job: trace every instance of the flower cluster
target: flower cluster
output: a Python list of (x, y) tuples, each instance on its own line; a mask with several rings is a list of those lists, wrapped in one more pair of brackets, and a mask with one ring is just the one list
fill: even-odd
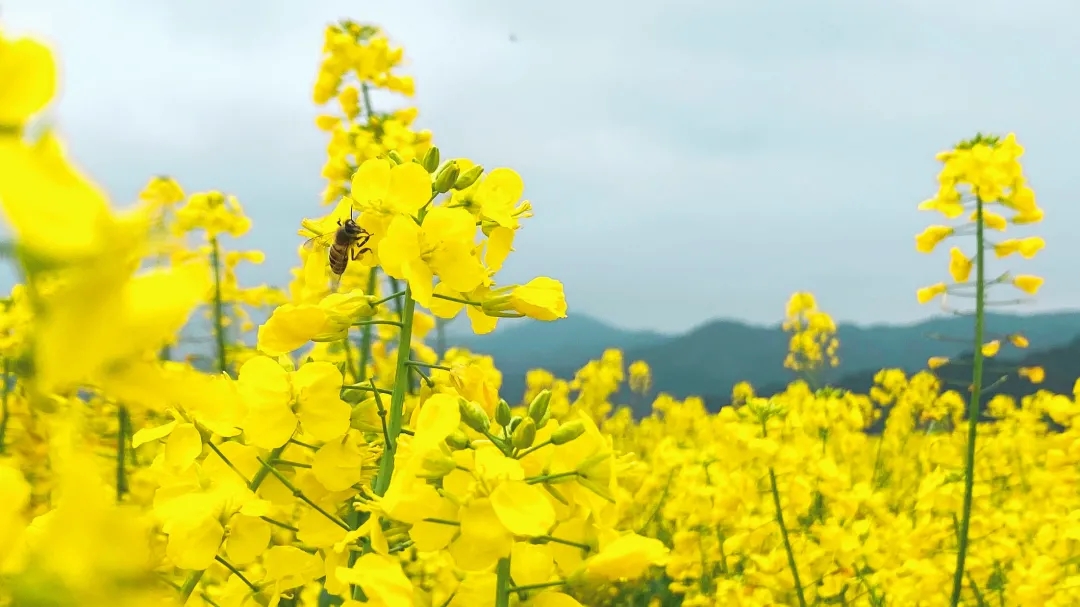
[(811, 372), (824, 366), (835, 367), (840, 363), (837, 354), (839, 344), (836, 335), (837, 327), (831, 316), (819, 309), (813, 294), (806, 292), (799, 292), (792, 295), (787, 304), (783, 330), (791, 333), (788, 353), (784, 361), (784, 366), (795, 371)]
[[(866, 395), (796, 381), (779, 394), (762, 397), (746, 382), (734, 386), (730, 407), (708, 412), (701, 399), (657, 394), (647, 417), (636, 421), (622, 400), (652, 398), (650, 366), (610, 349), (568, 379), (533, 369), (521, 403), (501, 397), (502, 376), (491, 357), (424, 343), (440, 322), (465, 314), (475, 333), (491, 332), (500, 318), (561, 319), (568, 311), (562, 284), (547, 276), (512, 285), (498, 282), (518, 229), (534, 214), (521, 175), (509, 168), (488, 169), (465, 158), (444, 160), (428, 133), (410, 131), (416, 112), (374, 113), (368, 89), (412, 95), (412, 81), (396, 72), (404, 56), (375, 28), (347, 21), (329, 27), (314, 97), (321, 105), (336, 99), (344, 115), (318, 119), (331, 136), (326, 164), (328, 215), (302, 222), (298, 264), (287, 292), (239, 286), (238, 265), (262, 260), (261, 252), (226, 251), (221, 240), (252, 228), (237, 199), (217, 191), (186, 195), (174, 180), (156, 176), (129, 210), (120, 210), (68, 159), (54, 131), (28, 128), (54, 96), (58, 81), (52, 52), (36, 40), (0, 38), (0, 207), (15, 238), (7, 247), (22, 278), (0, 309), (0, 605), (239, 607), (247, 606), (554, 607), (637, 605), (1070, 605), (1080, 603), (1080, 381), (1071, 395), (993, 396), (981, 411), (981, 364), (1004, 344), (1027, 347), (1021, 334), (984, 339), (985, 287), (1006, 281), (1033, 293), (1042, 281), (1031, 276), (984, 277), (984, 252), (1029, 258), (1045, 246), (1036, 236), (988, 243), (984, 232), (1042, 219), (1017, 160), (1022, 150), (1013, 138), (978, 137), (942, 155), (941, 191), (923, 206), (969, 222), (957, 227), (933, 226), (916, 239), (921, 252), (956, 234), (975, 235), (976, 255), (952, 254), (953, 283), (920, 292), (921, 299), (973, 289), (976, 311), (971, 401), (930, 372), (882, 370)], [(792, 334), (787, 367), (807, 374), (837, 363), (836, 325), (808, 293), (794, 294), (783, 327)], [(180, 330), (199, 306), (207, 306), (214, 332), (213, 370), (169, 355)], [(274, 309), (260, 325), (240, 305)], [(254, 347), (237, 345), (258, 324)], [(1037, 384), (1042, 369), (1019, 370)]]

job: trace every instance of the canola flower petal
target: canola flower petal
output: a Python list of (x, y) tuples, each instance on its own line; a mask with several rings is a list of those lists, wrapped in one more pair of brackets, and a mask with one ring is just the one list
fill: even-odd
[(323, 575), (323, 561), (316, 555), (309, 554), (293, 546), (279, 546), (270, 547), (263, 555), (263, 563), (266, 573), (264, 581), (274, 583), (283, 588), (295, 588), (313, 581)]
[(290, 353), (304, 346), (325, 327), (327, 320), (327, 313), (317, 305), (306, 304), (298, 305), (286, 304), (276, 308), (267, 321), (259, 327), (257, 338), (257, 349), (270, 356), (278, 356)]
[(557, 574), (553, 554), (550, 545), (534, 544), (527, 542), (516, 542), (511, 551), (511, 576), (517, 585), (525, 585), (542, 584), (550, 581)]
[(585, 566), (587, 574), (609, 580), (631, 580), (641, 578), (651, 566), (663, 564), (666, 560), (670, 550), (657, 539), (644, 537), (634, 533), (629, 533), (611, 542), (596, 555), (588, 559)]
[(564, 593), (549, 591), (545, 591), (531, 598), (522, 605), (525, 607), (582, 607), (582, 604), (572, 597)]
[(462, 508), (460, 522), (460, 535), (451, 545), (449, 550), (458, 566), (465, 571), (482, 571), (493, 567), (499, 559), (509, 555), (514, 542), (512, 535), (499, 520), (490, 500), (484, 498), (475, 500)]
[(342, 491), (359, 482), (362, 477), (362, 466), (364, 459), (364, 454), (355, 440), (348, 438), (344, 441), (336, 440), (328, 442), (320, 448), (315, 454), (311, 470), (317, 480), (329, 491)]
[(180, 472), (184, 471), (194, 464), (197, 457), (201, 454), (203, 446), (202, 437), (194, 424), (184, 423), (178, 425), (169, 435), (165, 444), (164, 457), (165, 464)]
[(368, 598), (368, 604), (374, 604), (383, 607), (413, 607), (413, 586), (403, 571), (397, 559), (381, 555), (368, 553), (363, 555), (349, 568), (338, 568), (335, 575), (340, 581), (359, 586)]
[(315, 361), (303, 365), (294, 373), (292, 381), (297, 399), (297, 415), (305, 433), (309, 433), (316, 438), (323, 441), (331, 441), (339, 438), (345, 434), (350, 426), (351, 408), (340, 399), (340, 390), (343, 380), (341, 372), (331, 362)]
[(553, 507), (542, 489), (521, 481), (509, 481), (499, 485), (490, 495), (491, 505), (500, 521), (512, 534), (533, 537), (547, 534), (556, 522), (556, 515)]
[(6, 39), (0, 34), (0, 80), (4, 85), (0, 92), (0, 127), (20, 126), (44, 108), (55, 96), (58, 83), (58, 78), (56, 61), (50, 48), (39, 41), (29, 38)]
[(514, 288), (511, 293), (511, 304), (516, 311), (538, 320), (551, 321), (566, 317), (567, 308), (562, 282), (546, 277), (538, 277), (521, 286)]
[(225, 551), (232, 564), (242, 566), (255, 561), (262, 553), (270, 543), (272, 531), (271, 525), (258, 517), (241, 515), (236, 515), (229, 523), (230, 530), (226, 543)]

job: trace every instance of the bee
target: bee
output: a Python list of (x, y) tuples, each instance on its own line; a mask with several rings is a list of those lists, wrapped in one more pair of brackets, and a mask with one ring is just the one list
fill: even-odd
[(336, 291), (349, 262), (358, 260), (363, 254), (372, 251), (369, 247), (364, 246), (371, 240), (372, 234), (358, 225), (352, 217), (344, 220), (338, 219), (337, 223), (338, 227), (334, 232), (317, 236), (308, 240), (304, 246), (309, 247), (316, 242), (323, 246), (328, 247), (328, 265), (332, 275), (331, 280), (331, 290)]

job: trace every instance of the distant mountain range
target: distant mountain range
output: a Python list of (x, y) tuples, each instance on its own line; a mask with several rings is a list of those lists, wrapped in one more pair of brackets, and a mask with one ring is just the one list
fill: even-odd
[[(702, 395), (713, 410), (726, 403), (733, 387), (738, 381), (748, 381), (763, 394), (781, 390), (795, 376), (783, 367), (789, 337), (778, 325), (762, 326), (727, 320), (714, 320), (677, 336), (619, 329), (589, 316), (576, 315), (550, 323), (527, 321), (508, 324), (485, 336), (449, 334), (446, 343), (491, 355), (503, 375), (502, 396), (512, 403), (522, 399), (525, 375), (528, 370), (542, 367), (567, 380), (585, 363), (600, 356), (606, 348), (622, 349), (626, 363), (642, 359), (650, 365), (654, 378), (654, 392), (665, 392), (679, 398)], [(838, 325), (841, 364), (822, 378), (833, 385), (866, 391), (876, 370), (898, 367), (910, 373), (926, 368), (926, 360), (933, 356), (959, 357), (971, 350), (972, 318), (965, 316), (947, 316), (906, 325)], [(1031, 342), (1030, 358), (1051, 358), (1056, 371), (1070, 373), (1066, 393), (1071, 393), (1072, 383), (1080, 372), (1080, 312), (1073, 311), (1026, 315), (990, 314), (987, 318), (988, 338), (1021, 332)], [(1001, 360), (1019, 361), (1023, 352), (1004, 347)], [(1012, 380), (1010, 389), (1033, 391), (1030, 385)], [(1048, 383), (1067, 381), (1053, 373), (1046, 364)], [(1070, 362), (1056, 360), (1058, 356), (1071, 356)]]

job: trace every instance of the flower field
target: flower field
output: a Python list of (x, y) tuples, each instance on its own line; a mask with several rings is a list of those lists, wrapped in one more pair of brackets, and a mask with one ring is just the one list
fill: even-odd
[[(921, 374), (882, 369), (868, 395), (819, 386), (818, 372), (844, 355), (833, 321), (810, 293), (795, 293), (787, 304), (783, 328), (792, 335), (786, 365), (803, 376), (778, 395), (761, 397), (741, 383), (720, 412), (708, 412), (700, 399), (653, 394), (649, 366), (611, 350), (569, 378), (534, 369), (521, 403), (500, 399), (501, 374), (490, 357), (431, 347), (443, 321), (464, 315), (476, 333), (492, 332), (501, 317), (555, 321), (568, 315), (562, 283), (544, 275), (519, 285), (499, 282), (517, 230), (545, 207), (523, 199), (524, 178), (511, 168), (489, 167), (445, 154), (431, 132), (415, 129), (416, 109), (382, 112), (369, 101), (375, 88), (411, 99), (414, 82), (400, 71), (404, 53), (377, 27), (345, 21), (328, 26), (312, 97), (327, 141), (322, 202), (292, 235), (299, 257), (285, 288), (243, 286), (238, 276), (264, 256), (230, 244), (253, 228), (238, 199), (224, 192), (188, 192), (169, 176), (152, 177), (134, 205), (116, 204), (68, 159), (58, 136), (39, 118), (59, 89), (57, 59), (39, 40), (0, 36), (0, 205), (13, 239), (2, 248), (20, 278), (0, 310), (0, 607), (166, 606), (529, 607), (620, 606), (1080, 606), (1080, 395), (1037, 391), (1045, 372), (1034, 367), (1008, 371), (1033, 387), (1020, 402), (992, 393), (1001, 375), (990, 363), (1001, 350), (1029, 347), (1024, 335), (993, 335), (983, 324), (987, 304), (1036, 294), (1043, 279), (1015, 270), (1044, 247), (1041, 237), (1020, 233), (1044, 217), (1020, 165), (1023, 150), (1014, 136), (977, 135), (938, 155), (940, 189), (918, 207), (941, 218), (916, 237), (914, 255), (951, 245), (946, 279), (917, 291), (918, 301), (971, 302), (971, 383), (947, 386), (932, 373), (947, 360), (931, 359)], [(202, 315), (214, 336), (203, 353), (185, 356), (176, 349), (181, 328)], [(635, 420), (617, 397), (623, 388), (653, 401), (651, 416)], [(865, 431), (884, 419), (883, 433)]]

